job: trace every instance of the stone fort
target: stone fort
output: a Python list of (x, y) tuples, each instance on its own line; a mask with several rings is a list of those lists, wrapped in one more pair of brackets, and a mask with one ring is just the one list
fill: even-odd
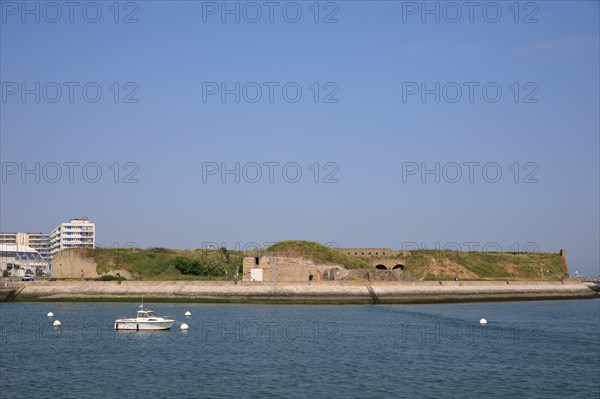
[(394, 250), (387, 248), (338, 248), (337, 250), (349, 256), (364, 257), (370, 258), (369, 263), (371, 267), (382, 270), (404, 270), (405, 264), (405, 258), (410, 255), (410, 251), (400, 250)]
[[(341, 265), (318, 263), (300, 253), (292, 252), (275, 252), (267, 255), (243, 257), (243, 281), (250, 281), (280, 282), (289, 281), (318, 281), (335, 278), (336, 273), (344, 269)], [(394, 250), (387, 248), (338, 248), (337, 250), (349, 256), (369, 258), (369, 264), (372, 269), (402, 271), (405, 267), (405, 259), (411, 253), (401, 250)]]

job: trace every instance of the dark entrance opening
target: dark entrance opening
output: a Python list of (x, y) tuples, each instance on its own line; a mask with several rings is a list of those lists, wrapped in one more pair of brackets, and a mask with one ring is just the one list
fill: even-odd
[(381, 264), (379, 264), (375, 266), (376, 269), (383, 270), (388, 270), (388, 269), (385, 265)]
[(255, 257), (255, 264), (258, 265), (259, 265), (259, 257)]
[(396, 265), (391, 269), (394, 270), (404, 270), (405, 266), (402, 264), (398, 264)]

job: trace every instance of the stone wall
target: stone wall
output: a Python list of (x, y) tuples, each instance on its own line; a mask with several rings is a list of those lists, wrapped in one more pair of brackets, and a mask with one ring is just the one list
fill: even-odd
[(379, 257), (394, 256), (403, 251), (396, 251), (389, 248), (338, 248), (337, 250), (347, 255), (351, 256), (374, 257)]
[(38, 281), (24, 284), (24, 288), (18, 297), (44, 299), (81, 298), (136, 298), (172, 298), (192, 300), (196, 298), (209, 298), (213, 300), (249, 302), (253, 301), (279, 303), (377, 303), (435, 303), (471, 301), (596, 298), (600, 296), (583, 283), (575, 281), (544, 282), (540, 281), (496, 281), (448, 282), (433, 281), (421, 282), (407, 282), (399, 281), (366, 283), (362, 281), (329, 281), (311, 285), (307, 282), (285, 283), (238, 283), (219, 281), (123, 281), (121, 285), (115, 281), (106, 282), (96, 281)]
[(381, 267), (376, 267), (381, 265), (385, 266), (389, 270), (394, 270), (394, 268), (403, 270), (406, 264), (406, 260), (401, 258), (375, 258), (371, 259), (369, 263), (371, 267), (381, 269)]
[(317, 264), (312, 260), (298, 256), (269, 256), (245, 257), (243, 261), (243, 281), (254, 281), (252, 275), (252, 269), (258, 269), (262, 270), (262, 281), (267, 282), (297, 282), (320, 281), (326, 279), (333, 279), (334, 272), (345, 268), (335, 264)]
[(559, 253), (562, 258), (564, 259), (565, 267), (566, 274), (569, 275), (569, 271), (568, 264), (566, 257), (566, 249), (562, 248)]
[(398, 250), (394, 250), (387, 248), (338, 248), (339, 251), (349, 256), (364, 257), (369, 258), (369, 263), (372, 268), (375, 268), (379, 265), (383, 265), (389, 270), (393, 270), (393, 268), (399, 265), (404, 266), (406, 265), (406, 260), (404, 259), (410, 255), (410, 251)]
[[(79, 250), (75, 249), (66, 249), (57, 253), (52, 260), (52, 276), (55, 278), (75, 278), (79, 279), (84, 278), (95, 278), (99, 277), (96, 262), (92, 259), (86, 258), (82, 256)], [(125, 270), (112, 270), (107, 273), (108, 274), (116, 275), (118, 273), (123, 277), (129, 279), (131, 278), (131, 274)]]
[(93, 260), (82, 257), (78, 251), (74, 250), (62, 250), (55, 255), (52, 260), (52, 275), (56, 278), (95, 278), (99, 276), (96, 270), (96, 264)]

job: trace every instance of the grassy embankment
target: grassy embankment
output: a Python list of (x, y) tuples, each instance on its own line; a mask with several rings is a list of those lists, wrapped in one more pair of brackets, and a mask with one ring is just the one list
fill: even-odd
[(242, 256), (241, 251), (225, 250), (189, 250), (158, 248), (143, 249), (131, 248), (97, 248), (83, 250), (82, 255), (96, 263), (98, 274), (107, 274), (112, 270), (123, 269), (131, 273), (136, 279), (149, 280), (220, 280), (225, 279), (226, 271), (229, 278), (233, 278), (238, 266), (241, 274)]
[[(447, 250), (432, 250), (425, 249), (408, 251), (408, 256), (399, 255), (391, 257), (405, 266), (403, 276), (420, 280), (453, 280), (456, 276), (462, 280), (508, 279), (537, 280), (559, 280), (567, 276), (564, 260), (558, 253), (524, 252), (463, 252)], [(369, 268), (371, 258), (348, 256), (336, 250), (314, 242), (302, 241), (282, 241), (271, 246), (267, 251), (298, 252), (306, 254), (311, 258), (321, 262), (341, 264), (349, 269)]]
[[(241, 274), (243, 257), (279, 252), (300, 253), (318, 263), (335, 263), (350, 269), (369, 268), (370, 258), (348, 256), (338, 251), (315, 242), (305, 241), (282, 241), (262, 250), (257, 250), (247, 253), (241, 251), (221, 249), (217, 250), (185, 250), (160, 248), (140, 249), (121, 249), (99, 248), (83, 251), (83, 256), (95, 260), (99, 274), (107, 274), (110, 270), (121, 269), (129, 271), (135, 278), (145, 280), (224, 280), (227, 271), (228, 279), (232, 279), (237, 269)], [(461, 252), (445, 250), (416, 250), (405, 256), (398, 255), (394, 258), (405, 265), (404, 276), (422, 280), (449, 280), (458, 277), (463, 280), (502, 279), (558, 280), (566, 277), (564, 260), (556, 253), (510, 253), (488, 252)]]
[(567, 277), (565, 261), (558, 253), (532, 253), (492, 252), (463, 252), (444, 250), (418, 250), (411, 253), (406, 259), (406, 275), (419, 279), (430, 280), (446, 280), (458, 277), (463, 280), (511, 279), (530, 280), (559, 280)]

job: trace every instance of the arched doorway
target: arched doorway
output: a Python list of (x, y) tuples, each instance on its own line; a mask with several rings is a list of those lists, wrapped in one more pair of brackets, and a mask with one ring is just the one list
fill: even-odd
[(405, 266), (402, 264), (397, 264), (391, 269), (394, 270), (404, 270)]
[(375, 266), (376, 269), (381, 270), (388, 270), (388, 269), (385, 265), (381, 264), (379, 264)]

